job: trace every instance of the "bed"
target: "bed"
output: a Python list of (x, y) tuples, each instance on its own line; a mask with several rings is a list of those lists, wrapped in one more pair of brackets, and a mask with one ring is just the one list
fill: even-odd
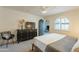
[(47, 34), (40, 36), (34, 38), (34, 41), (33, 46), (35, 46), (40, 50), (44, 52), (60, 52), (58, 51), (65, 52), (70, 52), (73, 46), (77, 41), (78, 40), (74, 38), (66, 35), (54, 33), (50, 33), (48, 34)]

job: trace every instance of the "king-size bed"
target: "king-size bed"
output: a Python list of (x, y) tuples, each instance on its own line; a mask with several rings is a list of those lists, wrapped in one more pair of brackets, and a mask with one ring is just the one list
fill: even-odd
[[(77, 39), (73, 37), (67, 35), (55, 33), (50, 33), (48, 34), (47, 34), (40, 36), (34, 38), (34, 42), (32, 47), (37, 47), (40, 51), (45, 52), (69, 52), (73, 49), (72, 48), (77, 41)], [(32, 48), (32, 50), (33, 50), (33, 49)]]

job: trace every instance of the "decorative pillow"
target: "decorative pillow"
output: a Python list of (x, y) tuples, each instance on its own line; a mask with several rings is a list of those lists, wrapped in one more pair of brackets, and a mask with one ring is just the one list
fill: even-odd
[(79, 38), (78, 40), (72, 48), (72, 50), (70, 51), (75, 52), (79, 52)]

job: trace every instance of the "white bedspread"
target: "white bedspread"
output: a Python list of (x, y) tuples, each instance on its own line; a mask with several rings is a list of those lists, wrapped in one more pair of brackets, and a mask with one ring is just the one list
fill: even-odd
[(46, 46), (49, 44), (61, 39), (65, 37), (66, 35), (54, 33), (49, 33), (51, 34), (47, 34), (40, 36), (33, 38), (35, 39), (34, 43), (40, 50), (45, 51)]

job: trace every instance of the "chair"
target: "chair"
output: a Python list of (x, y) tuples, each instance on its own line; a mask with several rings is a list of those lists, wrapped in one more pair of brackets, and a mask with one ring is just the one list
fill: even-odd
[(1, 35), (2, 39), (7, 41), (6, 46), (7, 47), (8, 47), (9, 41), (11, 38), (14, 43), (13, 39), (14, 35), (13, 33), (12, 35), (10, 31), (6, 31), (8, 32), (2, 32)]

